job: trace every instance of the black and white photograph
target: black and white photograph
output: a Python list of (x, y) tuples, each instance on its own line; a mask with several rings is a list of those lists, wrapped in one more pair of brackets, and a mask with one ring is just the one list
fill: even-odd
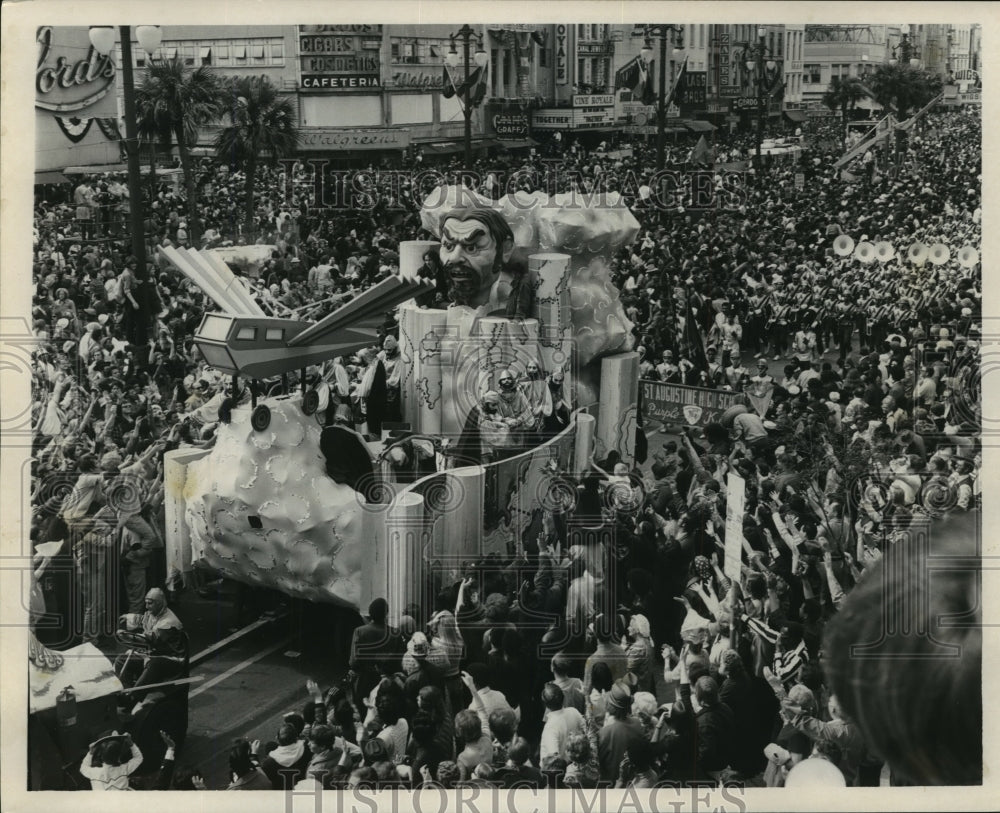
[[(3, 252), (0, 316), (4, 789), (12, 810), (98, 808), (75, 791), (142, 791), (140, 806), (313, 811), (796, 810), (989, 809), (996, 635), (991, 602), (991, 426), (989, 372), (996, 364), (984, 208), (991, 8), (978, 4), (508, 3), (97, 3), (4, 3)], [(215, 791), (262, 790), (249, 804)]]

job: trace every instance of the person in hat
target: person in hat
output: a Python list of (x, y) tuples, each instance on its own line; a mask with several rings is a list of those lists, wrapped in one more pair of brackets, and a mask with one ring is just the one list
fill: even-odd
[(418, 709), (418, 699), (422, 689), (431, 686), (436, 687), (442, 694), (445, 690), (445, 672), (439, 665), (428, 660), (429, 642), (425, 633), (419, 630), (413, 632), (406, 646), (406, 652), (403, 656), (402, 663), (406, 677), (404, 683), (404, 693), (411, 715)]
[(204, 406), (211, 398), (213, 394), (211, 382), (206, 378), (199, 378), (194, 382), (193, 391), (184, 404), (186, 412), (193, 412)]
[(679, 368), (675, 363), (673, 351), (669, 348), (663, 350), (661, 356), (661, 362), (655, 366), (655, 370), (659, 380), (668, 383), (680, 383), (680, 372)]
[(144, 758), (142, 752), (133, 741), (130, 732), (119, 735), (116, 730), (112, 735), (91, 743), (79, 769), (81, 775), (90, 781), (92, 791), (126, 791), (131, 789), (129, 777), (141, 766)]
[(502, 413), (502, 403), (500, 393), (491, 389), (483, 395), (480, 401), (470, 412), (466, 420), (462, 434), (452, 454), (454, 459), (461, 465), (474, 465), (487, 461), (494, 461), (510, 455), (512, 447), (511, 427)]
[(640, 721), (631, 715), (632, 692), (624, 682), (616, 681), (606, 697), (606, 716), (605, 724), (598, 733), (598, 760), (601, 781), (614, 782), (618, 779), (620, 766), (630, 748), (641, 742), (648, 742)]
[(384, 420), (394, 422), (401, 422), (400, 378), (402, 369), (398, 341), (394, 335), (387, 335), (383, 340), (382, 349), (378, 355), (378, 359), (383, 366), (385, 371), (386, 402)]
[(717, 349), (714, 345), (709, 345), (705, 351), (708, 363), (706, 370), (701, 372), (702, 386), (713, 388), (721, 388), (725, 382), (725, 377), (723, 365), (717, 359), (718, 354)]

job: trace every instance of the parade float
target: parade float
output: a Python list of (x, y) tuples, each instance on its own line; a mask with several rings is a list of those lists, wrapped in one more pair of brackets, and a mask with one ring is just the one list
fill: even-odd
[[(625, 463), (633, 462), (640, 366), (631, 329), (608, 270), (611, 256), (634, 239), (640, 225), (615, 192), (591, 197), (518, 193), (495, 202), (463, 189), (442, 186), (426, 198), (421, 214), (423, 228), (440, 239), (443, 222), (460, 210), (473, 221), (486, 210), (501, 214), (511, 238), (499, 251), (490, 302), (500, 309), (455, 304), (445, 309), (419, 307), (412, 299), (424, 289), (416, 274), (428, 252), (442, 252), (438, 241), (402, 242), (399, 271), (314, 325), (280, 325), (265, 316), (225, 266), (197, 251), (165, 249), (165, 257), (211, 296), (222, 312), (206, 314), (195, 340), (210, 365), (234, 378), (232, 393), (244, 382), (302, 368), (302, 387), (277, 394), (234, 401), (228, 422), (220, 422), (212, 449), (182, 448), (165, 456), (168, 569), (172, 578), (185, 577), (195, 567), (294, 596), (359, 609), (376, 596), (386, 596), (394, 615), (407, 603), (424, 597), (430, 569), (449, 574), (468, 559), (513, 551), (546, 510), (559, 510), (566, 483), (614, 449)], [(375, 344), (374, 316), (397, 306), (402, 425), (439, 451), (434, 472), (402, 483), (385, 452), (394, 443), (389, 433), (366, 444), (374, 474), (361, 486), (333, 480), (322, 446), (324, 427), (304, 368)], [(521, 374), (533, 360), (547, 373), (561, 371), (573, 415), (567, 427), (553, 438), (499, 462), (467, 465), (449, 455), (478, 401), (507, 369)], [(508, 317), (505, 303), (519, 286), (524, 311)], [(285, 349), (261, 346), (261, 338), (280, 337)]]

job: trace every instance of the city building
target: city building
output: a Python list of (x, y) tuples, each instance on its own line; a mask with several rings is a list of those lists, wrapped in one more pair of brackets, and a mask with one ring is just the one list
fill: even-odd
[(784, 77), (783, 106), (787, 117), (796, 122), (804, 120), (805, 116), (803, 112), (803, 56), (804, 50), (805, 28), (803, 24), (784, 26)]
[[(902, 40), (902, 26), (855, 24), (833, 25), (817, 25), (807, 24), (805, 28), (803, 56), (803, 86), (802, 101), (805, 108), (820, 111), (826, 110), (822, 103), (822, 98), (833, 78), (857, 77), (863, 80), (881, 64), (885, 63)], [(871, 110), (879, 107), (869, 96), (858, 102), (857, 107), (862, 110)]]
[(35, 183), (63, 183), (66, 179), (61, 171), (74, 166), (99, 169), (122, 164), (115, 94), (117, 79), (116, 63), (109, 57), (103, 57), (92, 47), (86, 27), (41, 26), (37, 31), (38, 54), (35, 87)]
[(975, 24), (964, 24), (949, 27), (947, 33), (946, 71), (949, 76), (960, 81), (971, 79), (968, 73), (974, 71), (978, 74), (978, 36), (979, 26)]

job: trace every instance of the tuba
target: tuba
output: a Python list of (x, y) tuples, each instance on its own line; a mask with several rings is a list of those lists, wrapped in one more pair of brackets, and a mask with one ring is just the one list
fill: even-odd
[(973, 246), (967, 245), (962, 248), (958, 254), (958, 262), (961, 267), (969, 269), (974, 267), (979, 261), (979, 253)]
[(878, 262), (883, 263), (889, 262), (894, 258), (896, 253), (892, 244), (886, 241), (879, 241), (875, 246), (875, 257)]
[(854, 250), (855, 242), (848, 234), (840, 234), (833, 242), (833, 249), (836, 255), (843, 257), (849, 256)]
[(929, 251), (926, 245), (918, 241), (912, 244), (908, 250), (907, 257), (910, 262), (918, 266), (924, 265), (928, 258)]
[(876, 255), (875, 248), (870, 242), (864, 241), (857, 245), (854, 251), (854, 257), (860, 262), (866, 264), (870, 263), (875, 260)]
[(929, 250), (928, 258), (932, 264), (940, 266), (948, 262), (950, 258), (950, 250), (944, 243), (936, 243)]

